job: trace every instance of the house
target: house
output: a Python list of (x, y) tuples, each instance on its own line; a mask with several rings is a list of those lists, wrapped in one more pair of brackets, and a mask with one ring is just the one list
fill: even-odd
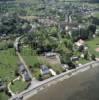
[(27, 81), (31, 81), (31, 77), (29, 75), (27, 71), (26, 70), (23, 74), (24, 80)]
[(78, 61), (79, 61), (79, 57), (75, 57), (77, 56), (69, 58), (72, 60), (70, 61), (75, 61), (73, 62)]
[(26, 81), (30, 81), (31, 79), (31, 78), (28, 73), (24, 65), (23, 64), (19, 64), (19, 72), (21, 76), (22, 74), (23, 79)]
[(79, 50), (80, 51), (84, 50), (85, 44), (85, 42), (81, 39), (76, 42), (75, 43), (73, 47), (74, 50)]
[(69, 68), (70, 67), (66, 64), (61, 64), (61, 66), (64, 70), (68, 70)]
[(4, 91), (6, 89), (6, 85), (2, 85), (1, 87), (0, 85), (0, 91)]
[(79, 40), (76, 42), (75, 41), (75, 45), (79, 47), (84, 45), (85, 42), (81, 39)]
[(50, 73), (50, 72), (49, 68), (45, 65), (43, 65), (39, 66), (41, 67), (41, 71), (40, 69), (42, 75), (45, 75)]
[(24, 73), (25, 70), (26, 72), (25, 66), (23, 64), (19, 64), (19, 73), (22, 73), (20, 74)]
[(4, 91), (6, 87), (6, 85), (2, 82), (4, 81), (0, 80), (0, 91)]
[(98, 37), (99, 35), (99, 29), (96, 29), (95, 35), (96, 34)]
[(46, 55), (44, 56), (49, 57), (56, 57), (56, 53), (50, 52), (44, 54)]

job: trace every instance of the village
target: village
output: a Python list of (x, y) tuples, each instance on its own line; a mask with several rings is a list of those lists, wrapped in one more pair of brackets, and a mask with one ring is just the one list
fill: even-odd
[[(37, 12), (32, 14), (31, 11), (29, 13), (26, 8), (25, 10), (27, 10), (22, 12), (27, 12), (27, 14), (25, 13), (20, 14), (18, 11), (18, 15), (15, 13), (6, 14), (2, 14), (2, 17), (0, 17), (0, 96), (2, 96), (1, 100), (7, 100), (12, 97), (24, 91), (36, 86), (36, 85), (42, 83), (40, 82), (44, 81), (61, 74), (77, 68), (83, 66), (83, 65), (93, 61), (99, 61), (99, 9), (98, 5), (94, 4), (94, 5), (87, 3), (89, 4), (81, 3), (83, 4), (75, 3), (59, 2), (57, 3), (54, 1), (48, 3), (44, 2), (40, 4), (41, 5), (36, 7), (34, 12), (38, 11)], [(12, 8), (6, 8), (10, 10)], [(12, 100), (16, 100), (18, 99), (14, 99)]]

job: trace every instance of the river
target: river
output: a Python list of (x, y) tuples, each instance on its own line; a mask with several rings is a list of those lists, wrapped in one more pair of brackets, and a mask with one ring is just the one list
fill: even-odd
[(58, 83), (55, 85), (49, 87), (40, 92), (29, 99), (30, 100), (99, 100), (99, 67), (95, 67), (97, 68), (90, 69), (84, 72), (82, 72), (70, 78)]

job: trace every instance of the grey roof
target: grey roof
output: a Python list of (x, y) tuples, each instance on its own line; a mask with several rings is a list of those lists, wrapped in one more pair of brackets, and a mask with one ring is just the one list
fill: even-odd
[(30, 81), (31, 79), (27, 71), (26, 71), (22, 74), (24, 75), (25, 81)]
[(23, 64), (20, 64), (19, 67), (19, 72), (21, 73), (25, 71), (26, 70)]
[(2, 84), (4, 85), (0, 86), (0, 91), (4, 90), (6, 87), (6, 85)]
[(79, 57), (74, 56), (76, 57), (71, 57), (71, 61), (78, 61), (79, 59)]
[(50, 72), (48, 67), (45, 65), (41, 65), (41, 69), (43, 74), (48, 74)]

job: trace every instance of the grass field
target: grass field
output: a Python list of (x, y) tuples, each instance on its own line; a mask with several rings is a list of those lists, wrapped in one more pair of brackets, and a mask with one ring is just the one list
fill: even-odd
[(4, 93), (0, 93), (0, 100), (8, 100), (10, 98)]
[(21, 54), (24, 59), (25, 60), (27, 65), (29, 66), (30, 64), (33, 68), (33, 76), (38, 77), (40, 73), (40, 69), (34, 65), (36, 65), (37, 64), (41, 62), (38, 60), (38, 56), (36, 55), (35, 51), (34, 51), (29, 47), (24, 47), (26, 48), (22, 48)]
[(87, 62), (91, 62), (89, 60), (81, 59), (80, 59), (79, 63), (84, 64), (89, 63)]
[(24, 48), (23, 46), (21, 53), (22, 57), (23, 55), (24, 60), (26, 60), (26, 62), (28, 65), (32, 65), (33, 66), (37, 63), (39, 62), (36, 54), (35, 51), (33, 51), (30, 47), (26, 47)]
[(95, 12), (94, 11), (93, 16), (99, 18), (99, 12)]
[[(13, 48), (9, 49), (9, 48), (4, 50), (0, 50), (0, 79), (4, 80), (5, 83), (6, 81), (6, 85), (7, 84), (11, 81), (16, 78), (15, 73), (16, 68), (17, 70), (18, 65), (17, 64), (19, 61), (16, 55), (15, 56), (15, 52)], [(16, 92), (22, 92), (20, 91), (24, 90), (25, 86), (26, 88), (26, 83), (21, 81), (21, 79), (19, 82), (15, 82), (15, 85), (12, 86), (13, 91)], [(0, 100), (7, 100), (8, 98), (8, 97), (5, 93), (1, 92), (0, 95)], [(3, 42), (1, 45), (0, 43), (0, 46), (3, 46)]]
[[(6, 50), (0, 50), (0, 78), (7, 82), (8, 83), (15, 78), (15, 76), (14, 72), (17, 67), (17, 63), (16, 65), (18, 59), (17, 58), (14, 54), (14, 49), (8, 49)], [(9, 97), (4, 93), (0, 93), (0, 100), (7, 100)]]
[(23, 89), (24, 91), (27, 86), (27, 83), (20, 80), (18, 81), (17, 81), (12, 85), (10, 86), (12, 87), (10, 87), (13, 92), (16, 93), (16, 92), (19, 93), (23, 91)]
[(8, 81), (8, 82), (14, 79), (15, 77), (14, 72), (17, 67), (17, 61), (18, 61), (17, 56), (15, 56), (14, 52), (15, 54), (14, 49), (8, 49), (6, 50), (1, 50), (0, 53), (0, 77), (3, 79)]
[(99, 52), (96, 52), (96, 48), (99, 48), (99, 37), (96, 38), (88, 41), (85, 43), (88, 45), (90, 53), (93, 54), (97, 55), (95, 56), (98, 57), (99, 57)]

